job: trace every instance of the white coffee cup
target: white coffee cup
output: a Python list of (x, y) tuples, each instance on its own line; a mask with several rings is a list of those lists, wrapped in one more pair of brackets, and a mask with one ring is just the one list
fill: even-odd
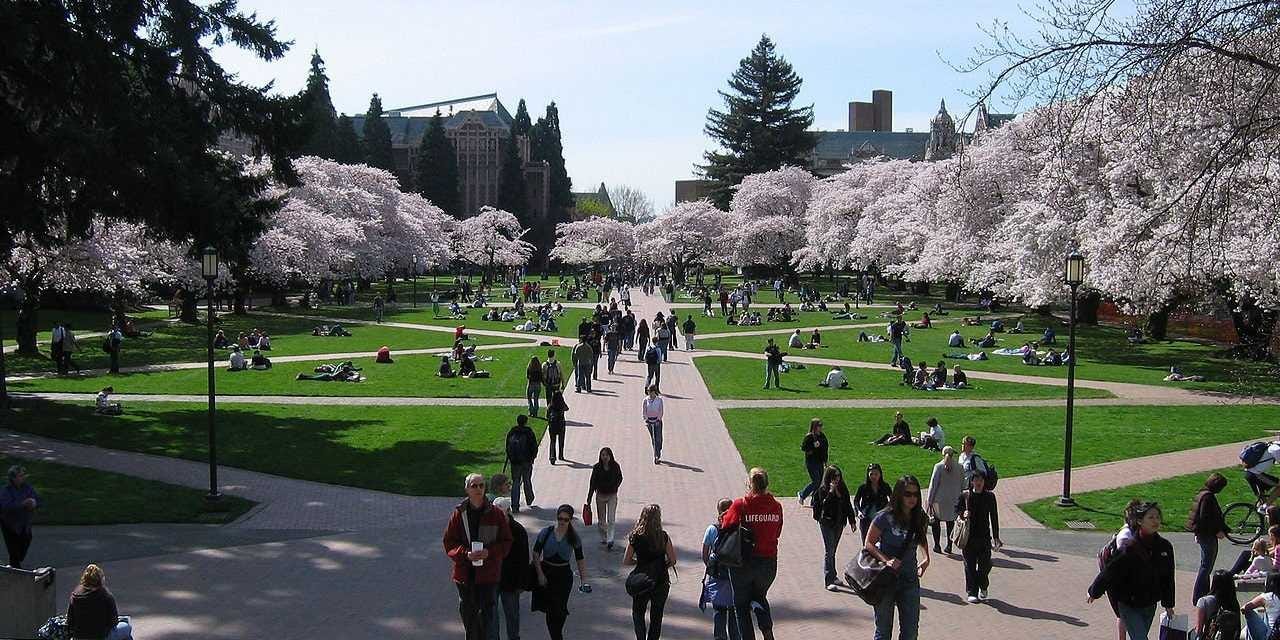
[[(472, 552), (476, 552), (484, 550), (484, 546), (483, 542), (477, 541), (472, 541)], [(485, 562), (481, 559), (477, 560), (472, 561), (473, 566), (482, 566)]]

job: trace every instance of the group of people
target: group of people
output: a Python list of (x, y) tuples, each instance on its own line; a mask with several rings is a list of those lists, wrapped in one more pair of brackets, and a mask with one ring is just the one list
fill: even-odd
[(923, 360), (913, 367), (911, 359), (904, 355), (899, 361), (898, 365), (902, 368), (902, 376), (901, 385), (908, 386), (918, 390), (959, 390), (969, 388), (967, 376), (959, 364), (954, 365), (949, 379), (947, 364), (943, 361), (938, 361), (933, 369), (928, 368), (928, 363)]

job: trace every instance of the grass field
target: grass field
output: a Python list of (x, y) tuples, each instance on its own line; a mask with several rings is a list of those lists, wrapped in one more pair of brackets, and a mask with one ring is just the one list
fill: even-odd
[[(933, 399), (1002, 399), (1065, 398), (1065, 387), (970, 379), (971, 388), (955, 391), (920, 391), (901, 385), (901, 374), (892, 371), (852, 368), (844, 369), (851, 386), (845, 389), (831, 389), (818, 386), (831, 367), (819, 365), (806, 365), (804, 369), (793, 369), (779, 376), (783, 388), (763, 390), (764, 360), (729, 357), (709, 356), (695, 358), (694, 362), (714, 399), (790, 399), (922, 398)], [(1111, 393), (1099, 389), (1077, 388), (1077, 398), (1113, 397)]]
[[(55, 322), (70, 323), (76, 332), (104, 332), (110, 329), (112, 314), (109, 310), (84, 310), (40, 309), (37, 313), (38, 330), (37, 339), (42, 345), (47, 345), (51, 338), (52, 328)], [(145, 309), (138, 311), (130, 311), (125, 315), (135, 319), (135, 324), (144, 325), (168, 319), (168, 312), (163, 310)]]
[[(220, 464), (295, 478), (415, 495), (460, 496), (464, 475), (473, 471), (489, 474), (500, 470), (504, 457), (504, 434), (514, 423), (516, 408), (467, 407), (463, 412), (454, 407), (355, 407), (337, 410), (332, 406), (218, 405), (218, 455)], [(199, 403), (131, 403), (122, 417), (95, 416), (90, 405), (29, 401), (16, 403), (10, 423), (17, 429), (49, 437), (105, 447), (203, 461), (207, 461), (206, 407)], [(534, 418), (529, 424), (540, 436), (546, 422)], [(43, 490), (46, 481), (33, 476), (37, 488)]]
[[(1055, 529), (1066, 529), (1066, 520), (1092, 521), (1098, 530), (1116, 532), (1123, 523), (1123, 509), (1130, 499), (1137, 498), (1157, 501), (1162, 508), (1165, 531), (1183, 531), (1188, 513), (1195, 497), (1212, 470), (1114, 489), (1072, 495), (1077, 503), (1076, 507), (1064, 508), (1056, 506), (1056, 496), (1020, 505), (1026, 513), (1046, 526)], [(1227, 487), (1216, 496), (1223, 509), (1232, 502), (1254, 502), (1255, 500), (1238, 467), (1217, 470), (1228, 479)]]
[(29, 483), (36, 489), (43, 503), (35, 517), (35, 525), (98, 525), (132, 523), (189, 523), (220, 524), (233, 521), (252, 507), (254, 502), (226, 495), (215, 508), (206, 506), (204, 491), (108, 472), (54, 463), (13, 458), (0, 455), (0, 468), (7, 469), (10, 465), (19, 464), (27, 468)]
[[(1166, 385), (1162, 380), (1171, 365), (1179, 365), (1185, 374), (1205, 375), (1205, 383), (1181, 383), (1185, 388), (1264, 395), (1280, 395), (1280, 379), (1272, 365), (1237, 360), (1221, 356), (1218, 347), (1189, 341), (1175, 341), (1130, 345), (1122, 329), (1096, 326), (1079, 326), (1077, 334), (1077, 352), (1081, 361), (1075, 372), (1080, 379)], [(891, 343), (857, 342), (858, 329), (824, 331), (822, 358), (889, 363), (892, 351)], [(947, 346), (953, 323), (928, 330), (912, 330), (909, 342), (903, 344), (903, 352), (914, 361), (924, 358), (932, 363), (950, 353), (970, 353), (978, 349), (955, 349)], [(948, 359), (949, 364), (960, 363), (968, 370), (1063, 378), (1067, 376), (1067, 367), (1025, 366), (1018, 357), (991, 355), (993, 349), (985, 349), (991, 357), (986, 361)], [(745, 336), (710, 339), (698, 343), (700, 348), (754, 352), (762, 351), (763, 339)], [(1026, 342), (1040, 339), (1045, 322), (1037, 316), (1025, 316), (1026, 334), (997, 334), (999, 342), (996, 348), (1019, 347)], [(967, 339), (982, 336), (986, 331), (984, 327), (962, 327), (961, 332)], [(1054, 323), (1058, 334), (1058, 349), (1065, 349), (1066, 328)]]
[[(234, 341), (240, 332), (249, 332), (258, 327), (271, 336), (273, 348), (268, 357), (345, 352), (373, 352), (385, 344), (394, 350), (447, 347), (453, 344), (452, 333), (369, 325), (351, 325), (346, 328), (354, 335), (347, 337), (317, 337), (310, 335), (314, 326), (328, 323), (319, 318), (292, 318), (258, 314), (219, 316), (215, 327), (224, 331), (228, 338)], [(181, 362), (196, 362), (206, 360), (207, 329), (204, 324), (173, 323), (156, 328), (150, 336), (124, 340), (120, 365), (124, 367)], [(107, 368), (110, 356), (101, 349), (102, 338), (85, 338), (79, 341), (80, 350), (73, 357), (73, 361), (83, 369)], [(12, 374), (48, 372), (56, 368), (45, 351), (40, 358), (14, 356), (7, 358), (7, 369)], [(476, 336), (480, 344), (510, 343), (513, 339)], [(220, 349), (215, 356), (224, 363), (230, 352)], [(47, 351), (47, 341), (40, 344)]]
[[(889, 479), (908, 473), (918, 476), (925, 485), (940, 454), (909, 446), (877, 447), (867, 443), (892, 430), (892, 409), (751, 409), (721, 409), (722, 415), (747, 467), (760, 466), (768, 469), (777, 495), (791, 495), (808, 481), (799, 447), (811, 417), (821, 417), (831, 443), (832, 461), (844, 468), (848, 477), (857, 479), (870, 461), (882, 464)], [(1073, 464), (1079, 466), (1265, 437), (1264, 429), (1275, 428), (1280, 419), (1280, 407), (1266, 406), (1224, 405), (1176, 407), (1142, 406), (1110, 407), (1083, 406), (1075, 408)], [(957, 446), (964, 435), (975, 435), (978, 451), (996, 466), (1002, 478), (1060, 469), (1063, 459), (1064, 407), (992, 407), (979, 409), (965, 408), (908, 409), (902, 410), (914, 433), (925, 430), (925, 419), (936, 416), (945, 430), (948, 443)]]
[[(440, 378), (435, 375), (439, 367), (440, 357), (431, 355), (393, 355), (394, 364), (377, 364), (372, 357), (351, 359), (354, 365), (362, 368), (367, 380), (357, 383), (343, 382), (300, 381), (295, 379), (298, 373), (313, 373), (314, 367), (328, 361), (280, 362), (268, 370), (227, 371), (224, 362), (215, 371), (216, 391), (222, 395), (366, 396), (457, 397), (524, 397), (526, 380), (524, 374), (531, 355), (537, 355), (542, 361), (548, 349), (544, 347), (485, 349), (477, 350), (481, 356), (492, 356), (495, 360), (477, 362), (478, 368), (490, 371), (492, 377), (486, 379)], [(51, 377), (9, 382), (11, 391), (96, 392), (109, 384), (120, 394), (205, 394), (207, 386), (207, 369), (199, 368), (115, 375)], [(568, 361), (570, 351), (566, 348), (558, 348), (558, 358)], [(316, 340), (342, 340), (338, 338), (316, 338)]]
[[(435, 315), (429, 303), (415, 308), (403, 304), (395, 308), (387, 307), (384, 311), (384, 321), (402, 323), (450, 327), (463, 325), (470, 329), (511, 332), (516, 322), (488, 321), (481, 319), (488, 308), (468, 309), (467, 317), (460, 319)], [(345, 306), (328, 305), (317, 309), (290, 308), (287, 313), (319, 317), (336, 317), (370, 321), (374, 320), (374, 312), (369, 305)], [(552, 334), (530, 333), (530, 338), (549, 337), (576, 337), (578, 324), (582, 318), (590, 314), (593, 310), (580, 308), (566, 308), (563, 316), (557, 319), (558, 330)], [(448, 314), (448, 305), (441, 305), (441, 313)], [(497, 306), (502, 309), (507, 307)]]

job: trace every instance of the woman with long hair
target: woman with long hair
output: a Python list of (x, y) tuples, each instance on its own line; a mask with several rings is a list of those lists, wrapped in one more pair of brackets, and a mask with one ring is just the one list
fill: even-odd
[(1131, 640), (1138, 640), (1148, 637), (1154, 619), (1157, 604), (1162, 605), (1170, 618), (1174, 615), (1174, 550), (1169, 541), (1159, 535), (1158, 531), (1162, 523), (1162, 513), (1158, 503), (1142, 502), (1132, 508), (1131, 513), (1134, 521), (1129, 528), (1136, 533), (1136, 539), (1122, 548), (1117, 548), (1090, 586), (1086, 602), (1091, 603), (1105, 592), (1114, 597), (1117, 612)]
[(773, 640), (773, 623), (767, 594), (777, 575), (778, 542), (783, 524), (783, 514), (781, 505), (768, 490), (769, 482), (768, 474), (764, 469), (756, 467), (749, 470), (746, 495), (733, 501), (721, 520), (722, 535), (728, 535), (735, 526), (745, 525), (751, 530), (754, 540), (751, 556), (743, 559), (742, 567), (728, 569), (734, 595), (735, 613), (741, 640), (754, 640), (755, 636), (751, 618), (754, 610), (757, 623), (765, 640)]
[(610, 552), (613, 548), (616, 520), (616, 510), (618, 502), (617, 493), (623, 479), (623, 475), (610, 447), (604, 447), (600, 450), (597, 463), (593, 465), (589, 483), (589, 492), (585, 503), (590, 504), (594, 495), (596, 499), (596, 515), (601, 544), (605, 544)]
[(572, 524), (575, 512), (571, 505), (562, 504), (556, 510), (556, 524), (548, 526), (539, 533), (533, 546), (532, 563), (537, 577), (538, 587), (533, 593), (532, 610), (545, 612), (548, 632), (551, 640), (563, 640), (563, 628), (568, 616), (568, 601), (572, 590), (573, 578), (571, 563), (576, 561), (581, 582), (580, 591), (589, 594), (591, 590), (586, 577), (586, 566), (580, 538)]
[[(663, 612), (669, 594), (670, 582), (668, 570), (676, 564), (676, 553), (670, 537), (662, 528), (661, 510), (658, 504), (649, 504), (643, 508), (634, 528), (628, 538), (628, 544), (623, 561), (623, 565), (634, 566), (654, 580), (654, 587), (646, 593), (639, 593), (633, 596), (633, 623), (637, 640), (657, 640), (661, 635)], [(645, 617), (646, 609), (650, 613), (647, 628)]]
[(636, 352), (638, 361), (644, 361), (644, 354), (646, 353), (650, 337), (650, 330), (646, 319), (641, 318), (636, 331), (636, 337), (637, 347)]
[[(930, 561), (926, 532), (927, 519), (922, 505), (919, 481), (914, 476), (904, 475), (895, 483), (889, 505), (875, 516), (867, 532), (864, 548), (896, 574), (895, 584), (874, 607), (875, 632), (873, 640), (890, 640), (892, 636), (895, 607), (899, 616), (899, 640), (917, 640), (920, 606), (920, 579), (928, 568)], [(923, 560), (917, 560), (917, 550), (924, 555)]]
[(564, 450), (565, 441), (566, 413), (569, 408), (566, 402), (562, 391), (556, 389), (548, 399), (547, 416), (548, 425), (547, 432), (551, 438), (548, 444), (549, 459), (553, 466), (557, 460), (557, 452), (560, 459), (565, 459)]
[(841, 470), (835, 464), (826, 467), (812, 502), (813, 517), (818, 523), (822, 537), (825, 551), (823, 567), (825, 588), (830, 591), (837, 591), (838, 580), (835, 565), (836, 554), (845, 524), (848, 523), (851, 533), (858, 533), (856, 513), (853, 507), (849, 490), (843, 479)]
[[(956, 461), (956, 453), (953, 447), (947, 446), (942, 449), (943, 459), (934, 465), (925, 503), (933, 538), (933, 552), (951, 554), (953, 548), (951, 539), (957, 514), (956, 501), (964, 490), (963, 481), (963, 470)], [(944, 551), (940, 546), (940, 535), (942, 522), (946, 523), (947, 544)]]
[(867, 468), (864, 480), (855, 494), (853, 504), (859, 519), (859, 526), (861, 538), (865, 541), (869, 527), (874, 516), (888, 505), (891, 494), (891, 489), (883, 479), (883, 471), (879, 463), (870, 463)]
[(1198, 599), (1196, 603), (1196, 637), (1208, 640), (1217, 640), (1222, 637), (1234, 640), (1240, 637), (1240, 607), (1234, 578), (1227, 570), (1220, 569), (1212, 572), (1207, 594)]
[(1216, 472), (1209, 475), (1201, 489), (1197, 494), (1188, 518), (1187, 529), (1194, 533), (1194, 537), (1200, 549), (1200, 563), (1193, 589), (1193, 604), (1209, 591), (1209, 579), (1217, 557), (1219, 540), (1224, 538), (1228, 529), (1216, 495), (1222, 491), (1227, 484), (1227, 479), (1221, 474)]
[[(542, 367), (538, 357), (534, 355), (530, 359), (526, 372), (527, 384), (526, 394), (529, 408), (529, 415), (536, 418), (538, 414), (540, 392), (543, 384)], [(547, 401), (550, 402), (550, 396)]]
[(105, 574), (99, 565), (89, 563), (83, 571), (78, 584), (72, 592), (67, 611), (66, 625), (72, 638), (101, 638), (109, 640), (132, 637), (130, 623), (119, 619), (115, 597), (105, 586)]
[(808, 432), (802, 440), (801, 449), (804, 454), (805, 469), (811, 481), (797, 495), (799, 504), (803, 505), (804, 501), (817, 489), (822, 482), (824, 470), (829, 457), (828, 439), (823, 432), (823, 425), (821, 419), (816, 418), (811, 419)]

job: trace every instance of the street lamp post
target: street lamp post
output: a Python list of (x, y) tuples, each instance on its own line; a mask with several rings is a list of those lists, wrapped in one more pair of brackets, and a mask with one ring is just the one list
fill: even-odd
[(418, 271), (419, 257), (415, 254), (412, 258), (413, 268), (412, 278), (413, 284), (413, 291), (412, 295), (413, 299), (413, 306), (415, 309), (417, 305), (416, 294), (416, 286)]
[(207, 320), (208, 396), (209, 491), (206, 497), (207, 501), (217, 501), (222, 497), (218, 489), (216, 451), (215, 408), (214, 337), (214, 285), (218, 270), (218, 252), (213, 246), (206, 246), (202, 254), (202, 273), (208, 285)]
[(1069, 325), (1067, 395), (1065, 431), (1065, 452), (1062, 494), (1056, 505), (1063, 507), (1075, 506), (1076, 502), (1071, 496), (1071, 479), (1074, 395), (1076, 355), (1075, 350), (1075, 333), (1077, 309), (1077, 289), (1083, 283), (1084, 257), (1074, 250), (1066, 257), (1065, 264), (1064, 283), (1071, 287)]

